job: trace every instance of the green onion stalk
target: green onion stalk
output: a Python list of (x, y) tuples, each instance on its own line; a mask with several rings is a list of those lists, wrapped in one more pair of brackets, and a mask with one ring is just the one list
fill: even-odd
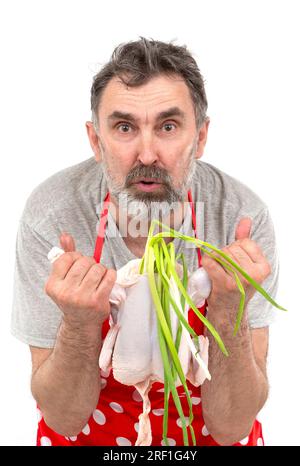
[[(168, 430), (168, 411), (169, 399), (171, 393), (181, 421), (184, 445), (189, 446), (189, 432), (192, 440), (192, 444), (197, 445), (192, 424), (194, 416), (193, 417), (192, 403), (186, 380), (178, 354), (183, 331), (188, 337), (188, 342), (194, 356), (201, 365), (202, 360), (198, 357), (199, 349), (198, 336), (189, 324), (184, 315), (185, 306), (188, 305), (213, 336), (223, 354), (228, 357), (228, 352), (219, 334), (212, 324), (199, 311), (187, 293), (188, 281), (188, 271), (183, 253), (176, 256), (173, 242), (166, 244), (163, 238), (168, 237), (177, 238), (192, 243), (210, 257), (218, 262), (228, 271), (233, 274), (240, 293), (240, 301), (233, 333), (237, 334), (244, 313), (245, 297), (245, 291), (237, 272), (241, 274), (265, 299), (278, 309), (286, 311), (286, 309), (277, 304), (261, 286), (254, 280), (235, 262), (225, 253), (212, 245), (196, 238), (184, 235), (154, 219), (150, 226), (144, 255), (141, 261), (139, 269), (140, 274), (147, 273), (150, 291), (157, 315), (157, 324), (158, 338), (164, 370), (164, 401), (163, 438), (165, 445), (168, 446), (167, 434)], [(189, 408), (188, 422), (184, 414), (179, 396), (177, 392), (176, 385), (178, 377), (183, 387)], [(171, 320), (170, 312), (176, 312), (179, 324), (177, 328), (176, 335), (172, 335)], [(180, 307), (176, 303), (170, 290), (174, 289), (174, 285), (178, 289), (180, 296)], [(176, 271), (176, 265), (177, 261), (182, 261), (182, 278), (179, 277)], [(154, 235), (155, 224), (166, 230)], [(213, 252), (218, 253), (217, 257)]]

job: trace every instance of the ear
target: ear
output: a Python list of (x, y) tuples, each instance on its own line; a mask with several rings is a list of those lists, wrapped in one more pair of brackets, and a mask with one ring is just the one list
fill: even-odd
[(94, 126), (94, 125), (91, 121), (87, 121), (86, 124), (86, 128), (90, 144), (95, 156), (95, 158), (97, 162), (101, 162), (102, 158), (101, 150), (100, 149), (99, 138)]
[(195, 156), (196, 159), (200, 159), (202, 157), (206, 143), (207, 139), (209, 125), (210, 123), (210, 119), (207, 117), (199, 130), (198, 136), (197, 149)]

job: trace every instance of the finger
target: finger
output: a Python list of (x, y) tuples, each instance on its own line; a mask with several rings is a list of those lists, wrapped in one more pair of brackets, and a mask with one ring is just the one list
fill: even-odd
[(76, 250), (75, 242), (72, 236), (69, 234), (65, 232), (63, 232), (60, 237), (60, 242), (62, 249), (64, 249), (65, 252), (72, 252)]
[[(245, 240), (237, 241), (227, 248), (230, 249), (230, 254), (234, 259), (234, 260), (252, 279), (261, 284), (265, 279), (271, 272), (270, 265), (267, 260), (262, 253), (258, 245), (253, 241), (249, 239), (243, 239)], [(236, 272), (239, 274), (242, 283), (248, 283), (248, 281), (240, 272)], [(241, 246), (244, 245), (244, 248)]]
[[(224, 247), (224, 251), (239, 267), (243, 268), (248, 274), (250, 272), (254, 265), (254, 263), (251, 258), (244, 249), (240, 247), (238, 243), (233, 243), (233, 244), (225, 248)], [(231, 267), (235, 270), (236, 270), (234, 266), (232, 264)]]
[[(229, 273), (227, 271), (221, 264), (212, 258), (205, 254), (202, 258), (202, 265), (208, 274), (210, 278), (213, 282), (221, 282), (221, 281), (226, 279)], [(212, 253), (213, 256), (218, 257), (219, 257), (216, 253)]]
[(252, 240), (248, 238), (245, 239), (237, 241), (238, 244), (240, 248), (244, 250), (245, 252), (250, 258), (254, 263), (259, 263), (263, 262), (267, 259), (266, 258), (262, 251), (255, 241)]
[(69, 270), (65, 278), (65, 285), (71, 287), (80, 286), (82, 281), (92, 266), (96, 263), (94, 258), (93, 257), (85, 256), (81, 256), (74, 262), (72, 266)]
[(241, 245), (240, 243), (241, 248), (245, 250), (245, 251), (249, 256), (252, 261), (252, 270), (246, 270), (253, 279), (259, 283), (262, 283), (265, 279), (272, 271), (270, 264), (268, 260), (258, 245), (254, 241), (247, 239), (249, 240), (242, 240)]
[(102, 265), (98, 263), (94, 263), (91, 267), (88, 272), (83, 279), (80, 285), (81, 288), (85, 290), (90, 290), (95, 291), (100, 284), (101, 281), (105, 275), (107, 271), (107, 269)]
[(64, 280), (72, 266), (82, 255), (80, 252), (76, 251), (77, 252), (70, 252), (63, 254), (57, 259), (55, 261), (52, 265), (52, 269), (51, 272), (52, 276), (58, 279)]
[(102, 295), (109, 296), (114, 285), (116, 281), (117, 275), (117, 274), (116, 270), (112, 269), (106, 269), (106, 272), (98, 286), (96, 290), (96, 295)]
[[(227, 265), (231, 266), (225, 258), (221, 256), (216, 252), (214, 251), (210, 254), (212, 254), (213, 258), (217, 258), (215, 259), (213, 259), (215, 263), (219, 265), (219, 267), (223, 270), (225, 274), (230, 275), (231, 275), (230, 271), (228, 271), (227, 267), (222, 264), (224, 263)], [(233, 259), (228, 251), (226, 247), (225, 247), (221, 249), (221, 251), (230, 256), (233, 261)], [(222, 263), (221, 263), (218, 261), (222, 261)]]
[(247, 217), (241, 219), (240, 220), (236, 228), (235, 235), (235, 239), (237, 240), (246, 238), (250, 238), (250, 237), (252, 222), (251, 218)]

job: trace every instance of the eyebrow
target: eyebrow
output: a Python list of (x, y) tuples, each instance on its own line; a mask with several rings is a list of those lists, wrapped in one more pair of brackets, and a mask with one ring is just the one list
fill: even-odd
[[(176, 116), (185, 119), (185, 113), (178, 107), (172, 107), (168, 109), (157, 114), (156, 119), (158, 121)], [(119, 119), (122, 119), (134, 122), (140, 120), (133, 115), (133, 114), (116, 110), (108, 116), (108, 120), (111, 121)]]

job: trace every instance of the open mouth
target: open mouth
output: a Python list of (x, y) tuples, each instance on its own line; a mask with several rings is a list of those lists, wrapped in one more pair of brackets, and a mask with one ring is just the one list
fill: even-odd
[(139, 180), (139, 181), (134, 183), (135, 186), (144, 191), (151, 191), (156, 189), (163, 184), (154, 180)]
[(138, 182), (146, 185), (150, 185), (155, 183), (156, 184), (160, 184), (158, 183), (153, 182), (155, 181), (145, 181), (141, 180), (143, 181)]
[(153, 177), (140, 177), (142, 178), (138, 178), (135, 183), (137, 183), (141, 182), (147, 184), (155, 183), (157, 184), (161, 184), (161, 180)]

